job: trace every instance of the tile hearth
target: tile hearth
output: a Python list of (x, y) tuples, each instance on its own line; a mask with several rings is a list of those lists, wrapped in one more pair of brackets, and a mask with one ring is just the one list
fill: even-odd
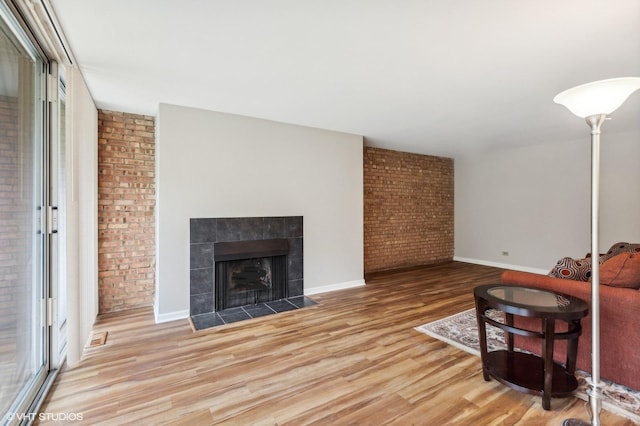
[(191, 323), (196, 331), (236, 322), (293, 310), (315, 305), (318, 303), (305, 296), (297, 296), (284, 299), (268, 302), (231, 308), (220, 311), (201, 314), (191, 316)]

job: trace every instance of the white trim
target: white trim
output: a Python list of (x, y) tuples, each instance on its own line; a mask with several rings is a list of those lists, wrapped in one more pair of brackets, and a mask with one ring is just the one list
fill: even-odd
[(473, 259), (454, 256), (453, 260), (463, 262), (477, 264), (487, 266), (495, 267), (503, 269), (507, 269), (519, 271), (547, 275), (549, 271), (541, 269), (515, 265), (482, 260), (477, 259)]
[(75, 63), (69, 44), (65, 38), (63, 32), (49, 0), (33, 0), (29, 1), (18, 1), (13, 3), (21, 14), (41, 47), (45, 52), (48, 58), (69, 66)]
[(156, 324), (185, 319), (189, 318), (189, 310), (183, 310), (160, 314), (158, 311), (157, 304), (154, 304), (154, 318)]
[(317, 287), (312, 287), (304, 290), (304, 295), (310, 295), (327, 292), (346, 289), (354, 288), (364, 286), (366, 285), (364, 278), (359, 280), (333, 284)]

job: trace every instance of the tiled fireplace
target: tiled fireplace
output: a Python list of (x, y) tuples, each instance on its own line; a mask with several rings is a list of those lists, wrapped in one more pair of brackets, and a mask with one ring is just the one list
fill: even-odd
[(194, 316), (233, 308), (303, 295), (303, 218), (299, 216), (282, 217), (206, 218), (195, 218), (190, 220), (190, 315)]

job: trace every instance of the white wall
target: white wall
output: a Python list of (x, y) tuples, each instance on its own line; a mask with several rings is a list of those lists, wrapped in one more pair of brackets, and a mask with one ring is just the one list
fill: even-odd
[(70, 115), (68, 124), (66, 160), (67, 202), (67, 302), (68, 340), (67, 361), (69, 365), (73, 365), (79, 361), (85, 344), (91, 332), (98, 310), (97, 216), (97, 111), (79, 69), (73, 68), (67, 77), (67, 104)]
[(163, 321), (187, 316), (189, 308), (189, 218), (276, 216), (304, 216), (304, 287), (307, 294), (323, 289), (363, 284), (363, 177), (362, 162), (363, 140), (360, 136), (172, 105), (160, 104), (157, 122), (157, 227), (156, 320)]
[[(455, 159), (455, 259), (547, 273), (560, 257), (581, 257), (590, 250), (590, 165), (591, 157), (588, 126), (584, 125), (585, 138), (578, 141), (558, 142), (507, 150), (479, 153)], [(601, 251), (607, 250), (612, 244), (619, 241), (640, 242), (640, 166), (640, 133), (607, 134), (605, 123), (601, 139), (601, 160), (600, 241)], [(508, 251), (510, 256), (502, 256), (501, 251)]]

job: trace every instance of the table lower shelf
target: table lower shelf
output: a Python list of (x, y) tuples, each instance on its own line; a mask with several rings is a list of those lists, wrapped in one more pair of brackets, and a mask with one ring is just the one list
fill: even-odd
[[(509, 352), (505, 350), (488, 352), (486, 367), (488, 373), (498, 381), (519, 391), (539, 395), (544, 392), (544, 361), (538, 356), (520, 352)], [(578, 385), (577, 380), (574, 375), (568, 374), (564, 367), (554, 362), (553, 367), (552, 388), (550, 397), (565, 397), (571, 395)]]

